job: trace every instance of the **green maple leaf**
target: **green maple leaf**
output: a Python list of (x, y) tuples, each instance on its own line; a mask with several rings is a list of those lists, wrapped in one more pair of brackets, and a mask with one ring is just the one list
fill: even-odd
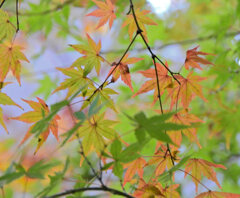
[(98, 151), (102, 151), (104, 148), (106, 144), (107, 140), (112, 140), (115, 138), (116, 134), (115, 130), (111, 127), (118, 122), (110, 120), (105, 120), (104, 118), (104, 114), (100, 114), (102, 115), (95, 115), (85, 121), (79, 129), (78, 132), (79, 137), (83, 138), (83, 141), (82, 141), (84, 153), (87, 155), (89, 152), (93, 150)]
[(65, 81), (61, 83), (61, 85), (54, 90), (53, 93), (54, 93), (61, 90), (68, 89), (68, 92), (66, 98), (67, 98), (74, 94), (78, 91), (80, 87), (82, 87), (87, 84), (89, 84), (89, 86), (93, 86), (93, 84), (91, 80), (89, 78), (85, 77), (83, 69), (81, 67), (77, 67), (75, 68), (72, 67), (64, 69), (62, 68), (57, 68), (57, 69), (70, 78), (65, 79)]

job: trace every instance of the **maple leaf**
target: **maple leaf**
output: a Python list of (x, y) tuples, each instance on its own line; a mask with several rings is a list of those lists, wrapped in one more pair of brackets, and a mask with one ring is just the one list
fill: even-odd
[[(25, 102), (35, 111), (31, 111), (24, 113), (21, 115), (17, 117), (11, 117), (10, 119), (18, 120), (27, 123), (34, 123), (39, 121), (48, 115), (50, 111), (49, 110), (48, 105), (41, 99), (37, 97), (38, 102), (33, 101), (29, 100), (21, 99)], [(49, 125), (46, 130), (42, 133), (40, 135), (38, 139), (38, 144), (36, 149), (35, 152), (36, 153), (42, 145), (47, 139), (50, 132), (50, 130), (55, 137), (58, 141), (58, 125), (57, 120), (61, 119), (60, 118), (57, 114), (51, 121), (49, 124)], [(31, 132), (35, 124), (33, 124), (28, 130), (25, 136), (21, 142), (20, 145), (24, 143), (32, 134)]]
[(165, 197), (162, 193), (158, 186), (158, 183), (154, 180), (150, 180), (147, 184), (142, 178), (139, 180), (139, 184), (138, 187), (134, 193), (134, 197), (141, 198), (148, 198), (152, 197), (150, 198), (161, 197)]
[(104, 113), (100, 115), (95, 115), (90, 118), (84, 122), (77, 132), (78, 132), (79, 137), (83, 138), (82, 144), (85, 155), (86, 155), (91, 151), (93, 150), (98, 151), (102, 151), (104, 148), (106, 144), (106, 139), (109, 140), (113, 140), (116, 136), (116, 131), (111, 127), (117, 123), (118, 122), (111, 120), (105, 120), (104, 117)]
[(185, 172), (185, 177), (187, 176), (187, 172), (189, 175), (191, 171), (191, 173), (193, 182), (195, 183), (196, 189), (196, 193), (198, 190), (198, 184), (201, 180), (201, 176), (202, 174), (208, 178), (209, 179), (213, 181), (217, 184), (220, 189), (221, 187), (216, 176), (216, 172), (214, 171), (212, 167), (226, 169), (226, 167), (220, 164), (215, 164), (205, 160), (193, 158), (194, 159), (189, 159), (186, 165)]
[(176, 190), (179, 186), (179, 184), (175, 184), (168, 186), (164, 187), (166, 188), (162, 187), (163, 186), (159, 183), (157, 184), (158, 188), (162, 191), (161, 192), (165, 198), (180, 198), (180, 196), (178, 192)]
[(201, 70), (202, 70), (202, 69), (199, 64), (200, 63), (206, 65), (212, 65), (214, 64), (209, 61), (198, 56), (199, 55), (215, 55), (213, 54), (207, 53), (199, 51), (197, 51), (197, 50), (199, 46), (196, 47), (187, 51), (187, 53), (185, 61), (185, 67), (188, 71), (189, 67), (197, 68)]
[[(140, 11), (140, 9), (137, 9), (135, 12), (135, 13), (139, 26), (143, 32), (142, 33), (146, 39), (147, 41), (146, 29), (145, 25), (158, 25), (154, 21), (147, 16), (146, 15), (151, 11), (145, 10)], [(133, 34), (137, 31), (137, 27), (135, 22), (134, 17), (132, 14), (128, 14), (130, 15), (127, 15), (127, 18), (123, 24), (122, 27), (124, 27), (128, 25), (128, 31), (130, 39), (132, 39)]]
[(76, 65), (81, 66), (81, 65), (85, 66), (84, 71), (85, 71), (84, 73), (85, 75), (89, 73), (92, 69), (94, 66), (98, 75), (99, 75), (101, 64), (101, 62), (104, 62), (104, 59), (99, 55), (101, 48), (101, 41), (97, 42), (99, 43), (97, 45), (92, 38), (87, 34), (88, 44), (89, 45), (69, 45), (72, 47), (81, 54), (85, 55), (84, 56), (77, 59), (73, 64), (74, 65)]
[[(18, 107), (22, 109), (22, 107), (17, 104), (8, 96), (4, 93), (1, 92), (1, 89), (7, 85), (7, 84), (11, 84), (8, 82), (4, 82), (6, 83), (1, 82), (0, 84), (0, 104), (5, 105), (13, 105)], [(0, 110), (0, 123), (8, 134), (8, 131), (6, 126), (4, 122), (3, 116), (3, 112), (1, 107)]]
[[(155, 69), (151, 68), (145, 71), (139, 71), (141, 74), (148, 78), (152, 78), (152, 79), (145, 82), (142, 86), (137, 93), (135, 93), (133, 97), (137, 96), (138, 95), (149, 91), (154, 90), (154, 98), (153, 105), (158, 99), (158, 89), (156, 76), (155, 71)], [(165, 89), (172, 85), (172, 77), (168, 75), (168, 70), (162, 65), (158, 63), (156, 63), (157, 70), (159, 83), (161, 93), (160, 94), (162, 95), (164, 93)], [(168, 68), (168, 64), (166, 61), (166, 65)]]
[(170, 109), (172, 109), (173, 105), (179, 100), (181, 100), (181, 103), (184, 108), (187, 109), (190, 103), (195, 96), (198, 96), (205, 101), (207, 101), (203, 95), (202, 91), (202, 87), (197, 83), (199, 82), (206, 79), (206, 78), (201, 77), (197, 76), (192, 76), (193, 72), (190, 72), (186, 78), (180, 75), (177, 75), (175, 76), (181, 84), (180, 86), (177, 82), (174, 82), (174, 84), (173, 88), (169, 88), (169, 97), (171, 97), (171, 102)]
[(124, 168), (127, 168), (127, 170), (124, 177), (123, 186), (128, 182), (130, 182), (133, 176), (137, 173), (138, 173), (138, 175), (141, 179), (143, 176), (143, 167), (145, 166), (146, 162), (143, 158), (139, 158), (135, 160), (127, 164), (126, 164)]
[(95, 88), (94, 86), (89, 88), (84, 96), (90, 96), (94, 93), (95, 93), (93, 97), (90, 98), (90, 100), (85, 100), (81, 108), (81, 110), (82, 110), (88, 106), (95, 98), (99, 98), (97, 106), (98, 105), (105, 105), (109, 107), (115, 111), (116, 113), (117, 111), (113, 101), (109, 95), (119, 94), (113, 90), (114, 89), (106, 88), (104, 87), (108, 84), (106, 84), (101, 88)]
[(88, 14), (87, 15), (87, 16), (91, 16), (100, 17), (100, 20), (96, 28), (97, 29), (106, 24), (109, 19), (109, 26), (111, 29), (114, 20), (116, 17), (114, 10), (114, 6), (111, 1), (112, 0), (106, 0), (106, 3), (99, 1), (95, 0), (91, 0), (100, 8)]
[(67, 69), (61, 68), (57, 68), (57, 69), (70, 78), (65, 79), (64, 82), (62, 82), (60, 86), (55, 89), (52, 94), (57, 92), (61, 90), (68, 89), (68, 92), (66, 98), (67, 98), (76, 93), (79, 89), (87, 84), (89, 86), (93, 86), (93, 84), (91, 80), (84, 75), (84, 71), (83, 70), (80, 66), (75, 68), (74, 67), (66, 68)]
[(160, 149), (157, 149), (157, 150), (154, 155), (152, 159), (151, 159), (147, 162), (146, 166), (154, 164), (157, 164), (157, 166), (155, 170), (155, 174), (156, 176), (160, 175), (164, 172), (166, 168), (170, 169), (174, 166), (173, 165), (171, 157), (172, 156), (174, 161), (179, 161), (176, 156), (179, 151), (178, 151), (175, 149), (171, 149), (171, 156), (166, 146), (162, 144), (160, 144)]
[(29, 62), (27, 58), (25, 56), (21, 51), (23, 49), (21, 46), (10, 43), (6, 43), (4, 44), (0, 44), (0, 81), (4, 81), (5, 78), (9, 71), (10, 69), (17, 80), (19, 84), (21, 84), (20, 81), (21, 63), (20, 61), (24, 61)]
[(195, 197), (196, 198), (240, 198), (240, 194), (229, 193), (223, 192), (211, 191), (207, 191), (209, 192), (204, 192)]
[[(116, 82), (121, 74), (121, 79), (125, 84), (129, 86), (129, 87), (133, 92), (133, 89), (131, 81), (131, 77), (129, 69), (128, 64), (133, 64), (141, 60), (143, 60), (143, 58), (139, 58), (131, 57), (133, 58), (128, 58), (128, 54), (126, 54), (119, 65), (115, 65), (118, 64), (114, 62), (112, 65), (112, 67), (109, 72), (108, 74), (108, 78), (111, 74), (112, 76), (111, 82)], [(112, 73), (113, 69), (115, 71)]]
[(1, 9), (0, 10), (0, 40), (1, 40), (5, 37), (9, 40), (11, 40), (16, 31), (16, 29), (14, 25), (10, 22), (9, 17), (7, 13), (8, 12), (6, 12)]
[[(196, 142), (199, 147), (201, 148), (201, 146), (198, 140), (197, 136), (197, 132), (196, 128), (191, 127), (191, 128), (182, 129), (181, 131), (167, 131), (167, 133), (175, 144), (179, 147), (180, 147), (182, 139), (182, 133), (189, 138), (192, 142)], [(204, 122), (193, 114), (189, 114), (186, 110), (183, 110), (175, 114), (168, 120), (173, 123), (185, 125), (190, 126), (194, 123)]]

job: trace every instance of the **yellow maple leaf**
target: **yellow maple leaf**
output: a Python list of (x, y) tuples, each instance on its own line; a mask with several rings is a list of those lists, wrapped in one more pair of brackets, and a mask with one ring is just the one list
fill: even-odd
[(17, 80), (19, 84), (21, 84), (20, 81), (21, 63), (21, 61), (24, 61), (29, 62), (25, 55), (20, 51), (23, 49), (21, 46), (13, 44), (14, 43), (3, 43), (5, 44), (0, 44), (0, 81), (4, 81), (5, 78), (9, 71), (11, 70), (13, 74)]
[(84, 72), (82, 68), (80, 67), (75, 67), (77, 68), (72, 67), (64, 69), (65, 68), (56, 68), (64, 74), (69, 77), (62, 82), (60, 86), (55, 89), (52, 94), (61, 90), (68, 89), (68, 92), (66, 98), (67, 98), (74, 94), (82, 87), (87, 84), (89, 85), (87, 86), (93, 86), (93, 82), (88, 78), (84, 76)]
[[(22, 107), (17, 104), (8, 96), (4, 93), (0, 92), (0, 104), (5, 105), (13, 105), (18, 107), (22, 109)], [(1, 124), (7, 133), (8, 133), (7, 127), (6, 126), (4, 122), (3, 116), (3, 112), (1, 108), (0, 109), (0, 126)], [(2, 81), (0, 84), (0, 90), (8, 84), (10, 84), (9, 82), (3, 83)]]
[[(145, 25), (158, 25), (154, 21), (147, 16), (146, 15), (151, 11), (145, 10), (140, 11), (140, 9), (137, 9), (135, 12), (135, 13), (139, 26), (143, 32), (143, 34), (147, 41), (147, 38), (146, 29)], [(138, 28), (137, 27), (136, 23), (132, 14), (128, 15), (126, 20), (125, 21), (122, 26), (124, 27), (128, 25), (128, 31), (130, 39), (132, 39), (134, 32), (136, 32)]]
[(16, 32), (16, 27), (10, 22), (9, 18), (8, 13), (4, 11), (1, 8), (0, 11), (0, 40), (4, 39), (2, 38), (6, 38), (10, 40), (11, 40), (13, 36)]
[(94, 66), (98, 75), (99, 75), (101, 64), (101, 62), (104, 62), (104, 60), (100, 55), (101, 45), (101, 41), (97, 42), (99, 43), (97, 45), (92, 38), (87, 34), (88, 44), (89, 45), (69, 45), (72, 47), (81, 54), (85, 55), (84, 56), (77, 59), (74, 63), (74, 65), (83, 66), (85, 66), (85, 70), (84, 68), (85, 74), (87, 74), (91, 71)]

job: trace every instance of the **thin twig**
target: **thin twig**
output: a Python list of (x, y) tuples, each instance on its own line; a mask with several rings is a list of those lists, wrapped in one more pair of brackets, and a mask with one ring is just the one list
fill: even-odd
[(16, 16), (17, 24), (16, 33), (18, 33), (19, 29), (19, 10), (18, 12), (19, 6), (19, 2), (20, 1), (16, 0)]
[[(130, 1), (130, 8), (132, 12), (136, 26), (137, 26), (137, 33), (140, 34), (141, 37), (145, 44), (145, 45), (150, 53), (153, 61), (154, 63), (155, 72), (156, 76), (158, 92), (158, 98), (161, 111), (162, 115), (164, 113), (163, 110), (161, 98), (161, 94), (159, 82), (158, 73), (156, 63), (156, 59), (164, 66), (171, 75), (176, 82), (180, 85), (182, 85), (181, 84), (178, 79), (177, 79), (174, 74), (176, 74), (170, 70), (163, 62), (152, 50), (145, 38), (143, 34), (143, 30), (140, 28), (135, 12), (134, 6), (132, 0), (128, 0)], [(171, 152), (169, 144), (167, 142), (167, 151), (169, 152), (173, 166), (175, 165), (174, 163), (174, 159)], [(165, 132), (166, 134), (166, 131)]]
[[(135, 40), (139, 34), (140, 33), (136, 33), (136, 34), (132, 40), (122, 56), (114, 68), (113, 70), (112, 68), (112, 70), (105, 79), (99, 87), (98, 85), (98, 89), (97, 87), (93, 92), (85, 101), (91, 101), (91, 100), (96, 93), (101, 89), (102, 89), (104, 85), (110, 77), (120, 64), (121, 62), (128, 52), (133, 44)], [(73, 103), (75, 104), (79, 103), (77, 102)], [(78, 101), (81, 102), (83, 101)]]
[(200, 181), (194, 176), (191, 174), (181, 169), (177, 169), (182, 172), (183, 172), (188, 175), (190, 176), (195, 180), (201, 185), (204, 187), (209, 191), (211, 191), (211, 189), (210, 189)]

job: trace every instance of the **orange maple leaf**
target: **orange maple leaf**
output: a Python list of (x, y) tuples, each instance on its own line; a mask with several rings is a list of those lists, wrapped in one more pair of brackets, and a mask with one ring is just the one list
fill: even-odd
[(206, 78), (201, 77), (197, 76), (192, 76), (193, 72), (190, 72), (186, 78), (180, 75), (177, 75), (175, 76), (181, 84), (180, 86), (175, 80), (173, 88), (169, 89), (169, 97), (171, 97), (171, 102), (170, 109), (172, 109), (173, 105), (179, 100), (181, 100), (181, 103), (184, 108), (187, 109), (190, 103), (195, 96), (198, 96), (205, 101), (207, 101), (203, 95), (202, 91), (202, 87), (197, 83), (199, 82), (206, 79)]
[[(11, 117), (10, 119), (18, 120), (27, 123), (34, 123), (39, 121), (48, 115), (50, 111), (49, 110), (48, 105), (41, 99), (37, 97), (38, 102), (33, 101), (29, 100), (21, 99), (25, 102), (35, 111), (30, 111), (22, 114), (21, 116), (15, 117)], [(38, 144), (36, 149), (35, 152), (36, 153), (44, 142), (46, 141), (51, 130), (52, 133), (58, 141), (58, 125), (57, 120), (61, 119), (60, 118), (57, 114), (52, 120), (47, 128), (45, 132), (41, 133), (39, 138), (38, 139)], [(20, 145), (24, 143), (32, 134), (31, 132), (35, 124), (33, 124), (28, 130), (26, 134), (20, 144)]]
[[(154, 164), (158, 164), (155, 170), (155, 175), (157, 176), (162, 174), (165, 170), (167, 168), (168, 170), (172, 168), (173, 166), (173, 165), (171, 157), (172, 156), (174, 161), (179, 161), (179, 159), (177, 159), (177, 153), (180, 152), (172, 147), (171, 152), (171, 156), (170, 153), (168, 151), (167, 147), (165, 145), (161, 144), (158, 144), (156, 151), (152, 159), (151, 159), (147, 162), (146, 166)], [(159, 145), (160, 145), (160, 148), (158, 148)]]
[(106, 24), (109, 19), (109, 26), (111, 29), (114, 20), (116, 17), (114, 10), (115, 6), (112, 4), (111, 0), (106, 0), (106, 3), (99, 1), (95, 0), (91, 0), (100, 8), (88, 14), (87, 15), (87, 16), (91, 16), (100, 17), (100, 20), (96, 28), (97, 29)]
[(197, 51), (197, 50), (199, 46), (196, 47), (187, 51), (187, 53), (185, 61), (185, 67), (188, 71), (189, 67), (197, 68), (201, 70), (202, 70), (202, 69), (199, 64), (200, 63), (206, 65), (212, 65), (214, 64), (209, 61), (198, 56), (199, 55), (214, 55), (214, 54), (202, 52), (201, 51)]
[(196, 188), (196, 192), (198, 192), (198, 184), (201, 180), (201, 176), (202, 174), (217, 184), (220, 189), (221, 187), (216, 176), (216, 172), (214, 171), (212, 167), (226, 169), (226, 167), (220, 164), (215, 164), (205, 160), (193, 158), (194, 159), (189, 159), (186, 165), (185, 172), (185, 178), (191, 172), (193, 182), (195, 183)]
[(175, 184), (168, 186), (167, 185), (164, 189), (160, 183), (159, 182), (157, 185), (159, 189), (160, 189), (162, 193), (164, 198), (180, 198), (180, 196), (178, 192), (176, 190), (179, 186), (179, 184)]
[[(111, 83), (112, 82), (116, 82), (119, 77), (121, 74), (121, 79), (125, 84), (129, 86), (129, 87), (133, 92), (133, 89), (131, 81), (131, 77), (129, 69), (128, 64), (133, 64), (141, 60), (143, 60), (143, 58), (139, 58), (131, 57), (133, 58), (128, 58), (128, 54), (126, 54), (126, 56), (122, 59), (121, 63), (117, 66), (115, 62), (114, 61), (113, 66), (110, 70), (107, 76), (112, 75)], [(113, 74), (112, 72), (113, 70)]]
[[(157, 82), (156, 78), (155, 69), (151, 68), (145, 71), (139, 71), (141, 74), (148, 78), (152, 78), (152, 79), (145, 82), (139, 90), (133, 97), (134, 97), (142, 93), (148, 92), (149, 91), (154, 90), (154, 98), (153, 105), (158, 99), (158, 89)], [(172, 77), (168, 75), (168, 71), (165, 67), (158, 63), (156, 63), (157, 70), (159, 83), (161, 93), (160, 94), (162, 95), (164, 93), (165, 89), (172, 85)], [(168, 63), (166, 61), (165, 65), (168, 67)]]
[[(142, 34), (143, 34), (147, 41), (146, 29), (145, 25), (158, 25), (152, 19), (147, 16), (146, 15), (151, 11), (145, 10), (140, 11), (140, 9), (137, 9), (135, 12), (135, 13), (139, 26), (143, 32)], [(131, 14), (129, 14), (127, 17), (127, 18), (123, 24), (122, 27), (129, 25), (128, 30), (129, 36), (131, 40), (133, 35), (137, 30), (137, 28), (134, 18), (135, 17)]]
[[(197, 136), (197, 132), (196, 128), (188, 128), (186, 129), (182, 129), (181, 131), (177, 131), (171, 132), (173, 131), (167, 131), (167, 133), (175, 144), (179, 147), (180, 147), (182, 139), (182, 133), (189, 138), (192, 142), (196, 142), (199, 147), (201, 148), (201, 146), (198, 140)], [(204, 122), (193, 114), (189, 114), (186, 110), (181, 110), (183, 111), (174, 114), (169, 120), (169, 121), (173, 123), (185, 125), (190, 126), (194, 123)]]
[(128, 182), (130, 182), (133, 176), (137, 173), (138, 173), (138, 175), (141, 179), (143, 176), (143, 167), (145, 166), (146, 162), (143, 158), (141, 158), (141, 157), (129, 163), (124, 167), (128, 169), (127, 170), (124, 177), (123, 186)]
[(161, 197), (165, 197), (159, 188), (158, 183), (158, 182), (154, 180), (150, 180), (147, 184), (143, 179), (140, 179), (139, 182), (138, 188), (136, 190), (133, 195), (134, 195), (134, 197), (140, 198)]
[(13, 74), (17, 80), (19, 84), (21, 84), (20, 81), (21, 63), (21, 61), (24, 61), (29, 62), (25, 55), (20, 51), (23, 49), (21, 46), (10, 43), (6, 43), (4, 44), (0, 44), (0, 81), (4, 81), (5, 78), (9, 71), (11, 70)]
[(240, 198), (240, 194), (229, 193), (223, 192), (211, 191), (207, 191), (209, 192), (204, 192), (195, 197), (196, 198)]

